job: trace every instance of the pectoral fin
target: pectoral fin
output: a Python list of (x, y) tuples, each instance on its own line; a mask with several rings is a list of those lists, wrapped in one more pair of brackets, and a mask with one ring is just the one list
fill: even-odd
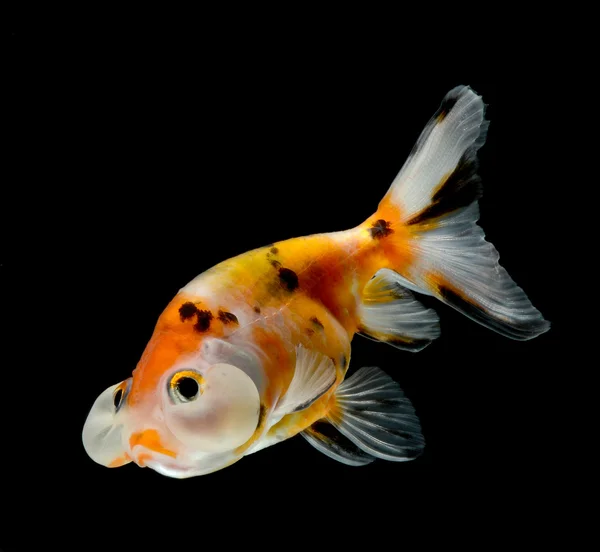
[(299, 344), (296, 349), (296, 364), (293, 378), (285, 394), (279, 403), (276, 410), (276, 416), (281, 416), (306, 409), (331, 388), (336, 379), (336, 370), (333, 361), (328, 357), (320, 352), (308, 349)]

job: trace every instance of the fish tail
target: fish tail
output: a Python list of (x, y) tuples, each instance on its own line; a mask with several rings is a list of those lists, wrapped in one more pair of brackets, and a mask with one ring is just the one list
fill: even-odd
[(372, 239), (378, 241), (394, 274), (382, 274), (389, 289), (391, 281), (410, 290), (434, 296), (479, 323), (507, 337), (518, 340), (531, 339), (547, 331), (550, 325), (499, 263), (499, 255), (493, 245), (484, 239), (484, 231), (476, 224), (479, 217), (478, 201), (483, 190), (477, 171), (477, 150), (484, 144), (489, 123), (484, 118), (485, 106), (481, 98), (470, 87), (458, 86), (448, 93), (420, 136), (410, 155), (374, 214), (363, 224)]

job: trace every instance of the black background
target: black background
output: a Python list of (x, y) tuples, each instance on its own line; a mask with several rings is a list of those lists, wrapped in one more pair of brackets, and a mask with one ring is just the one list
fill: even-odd
[[(9, 37), (9, 168), (14, 169), (6, 186), (2, 269), (6, 346), (17, 360), (6, 368), (2, 488), (6, 512), (0, 537), (7, 550), (39, 549), (37, 542), (73, 551), (89, 541), (113, 549), (163, 540), (181, 548), (221, 538), (229, 545), (268, 545), (277, 533), (278, 543), (340, 544), (364, 538), (379, 547), (381, 542), (402, 542), (412, 532), (424, 543), (437, 536), (447, 542), (463, 542), (481, 531), (490, 542), (529, 522), (529, 507), (548, 491), (540, 467), (546, 457), (541, 435), (545, 415), (538, 407), (539, 391), (561, 333), (548, 264), (554, 253), (548, 235), (554, 199), (539, 171), (548, 160), (533, 147), (532, 106), (543, 93), (538, 84), (465, 67), (447, 78), (423, 78), (406, 69), (401, 48), (372, 53), (337, 45), (323, 51), (310, 50), (302, 40), (286, 51), (271, 43), (254, 49), (243, 43), (226, 55), (226, 40), (200, 45), (193, 36), (177, 41), (158, 34), (68, 33), (57, 36), (17, 31)], [(501, 254), (501, 262), (554, 327), (534, 341), (518, 342), (499, 336), (438, 303), (443, 335), (425, 350), (415, 355), (358, 337), (353, 342), (351, 369), (377, 364), (400, 383), (420, 416), (427, 445), (424, 455), (410, 464), (380, 462), (354, 469), (329, 460), (298, 437), (253, 455), (215, 474), (178, 482), (133, 465), (111, 470), (92, 463), (81, 446), (81, 430), (90, 406), (101, 391), (131, 374), (161, 312), (174, 294), (198, 273), (231, 256), (277, 240), (353, 227), (373, 213), (422, 129), (448, 90), (459, 84), (470, 84), (488, 104), (489, 135), (480, 155), (484, 191), (480, 223)], [(413, 518), (426, 524), (418, 530)]]

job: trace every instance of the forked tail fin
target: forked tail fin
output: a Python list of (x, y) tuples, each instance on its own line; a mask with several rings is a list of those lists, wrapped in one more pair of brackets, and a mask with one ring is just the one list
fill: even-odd
[(368, 220), (373, 237), (389, 240), (389, 251), (398, 266), (392, 266), (404, 279), (404, 287), (434, 296), (481, 324), (505, 336), (519, 340), (531, 339), (548, 330), (550, 325), (498, 262), (499, 255), (493, 245), (484, 239), (484, 232), (476, 223), (479, 217), (477, 200), (481, 195), (481, 183), (477, 173), (477, 151), (485, 142), (488, 124), (484, 117), (484, 102), (470, 87), (459, 86), (449, 92), (436, 113), (426, 126), (407, 160), (392, 184), (374, 216)]

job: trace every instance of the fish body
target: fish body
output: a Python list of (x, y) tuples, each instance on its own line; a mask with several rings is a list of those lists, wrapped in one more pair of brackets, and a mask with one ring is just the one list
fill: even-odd
[(153, 334), (131, 378), (107, 389), (96, 401), (84, 426), (83, 441), (88, 454), (97, 462), (114, 468), (132, 461), (172, 477), (191, 477), (222, 469), (246, 455), (301, 433), (319, 451), (349, 465), (364, 465), (378, 458), (396, 461), (410, 460), (421, 454), (424, 444), (417, 415), (397, 383), (377, 368), (363, 368), (347, 379), (352, 340), (356, 332), (416, 353), (440, 335), (437, 313), (421, 304), (413, 292), (432, 295), (493, 330), (513, 339), (530, 339), (548, 330), (549, 324), (498, 263), (498, 254), (477, 224), (481, 187), (476, 171), (476, 151), (483, 144), (487, 130), (482, 99), (467, 87), (457, 87), (446, 96), (374, 214), (353, 229), (280, 241), (227, 260), (202, 273), (180, 290), (159, 318)]

